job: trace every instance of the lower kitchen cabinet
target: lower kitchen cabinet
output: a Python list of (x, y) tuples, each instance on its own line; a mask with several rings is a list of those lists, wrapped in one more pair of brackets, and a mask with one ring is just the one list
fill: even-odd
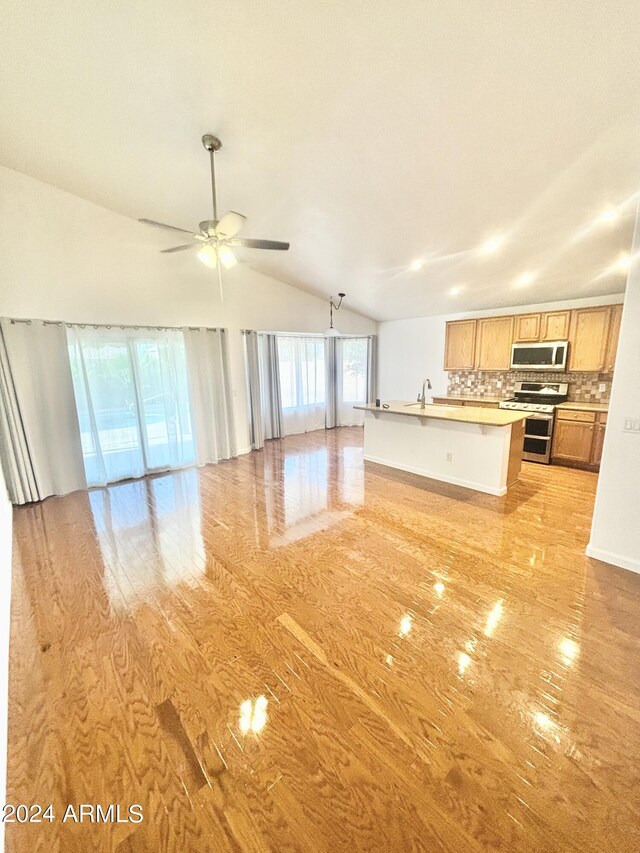
[(603, 412), (567, 410), (557, 409), (552, 448), (552, 461), (561, 464), (567, 464), (593, 469), (599, 468), (602, 452), (607, 414)]
[(486, 408), (499, 408), (499, 402), (493, 401), (485, 401), (480, 399), (474, 400), (459, 400), (449, 397), (432, 397), (433, 404), (440, 405), (465, 406), (472, 406)]
[(592, 464), (600, 466), (602, 457), (602, 452), (604, 440), (604, 436), (606, 428), (606, 424), (596, 424), (594, 436), (594, 440), (592, 454)]

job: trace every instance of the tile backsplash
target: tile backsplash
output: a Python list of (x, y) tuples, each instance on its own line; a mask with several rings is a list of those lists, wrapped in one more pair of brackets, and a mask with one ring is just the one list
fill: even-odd
[(613, 373), (542, 373), (538, 371), (525, 372), (521, 371), (449, 371), (448, 376), (448, 395), (467, 395), (507, 397), (512, 396), (515, 390), (515, 383), (519, 381), (534, 381), (565, 382), (569, 383), (568, 400), (575, 402), (584, 402), (607, 403), (610, 396)]

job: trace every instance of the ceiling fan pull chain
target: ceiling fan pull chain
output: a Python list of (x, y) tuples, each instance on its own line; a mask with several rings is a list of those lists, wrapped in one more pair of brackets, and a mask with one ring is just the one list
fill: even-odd
[(221, 265), (218, 257), (217, 271), (219, 284), (220, 300), (222, 304), (224, 302), (223, 285), (222, 278)]

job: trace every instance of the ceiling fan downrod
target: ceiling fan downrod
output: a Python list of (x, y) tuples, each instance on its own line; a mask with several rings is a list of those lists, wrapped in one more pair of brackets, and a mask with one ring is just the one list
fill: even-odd
[(205, 134), (202, 138), (202, 143), (205, 149), (209, 152), (210, 160), (212, 194), (213, 220), (216, 225), (218, 221), (215, 173), (215, 152), (220, 150), (222, 146), (221, 141), (216, 137), (210, 134)]

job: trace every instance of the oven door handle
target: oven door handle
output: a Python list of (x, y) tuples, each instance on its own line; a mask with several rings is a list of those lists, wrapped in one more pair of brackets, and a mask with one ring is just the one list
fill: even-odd
[(527, 420), (539, 420), (552, 421), (555, 417), (552, 415), (536, 414), (527, 415)]
[(529, 438), (544, 441), (550, 441), (552, 437), (550, 436), (543, 436), (527, 434), (525, 432), (525, 438)]

